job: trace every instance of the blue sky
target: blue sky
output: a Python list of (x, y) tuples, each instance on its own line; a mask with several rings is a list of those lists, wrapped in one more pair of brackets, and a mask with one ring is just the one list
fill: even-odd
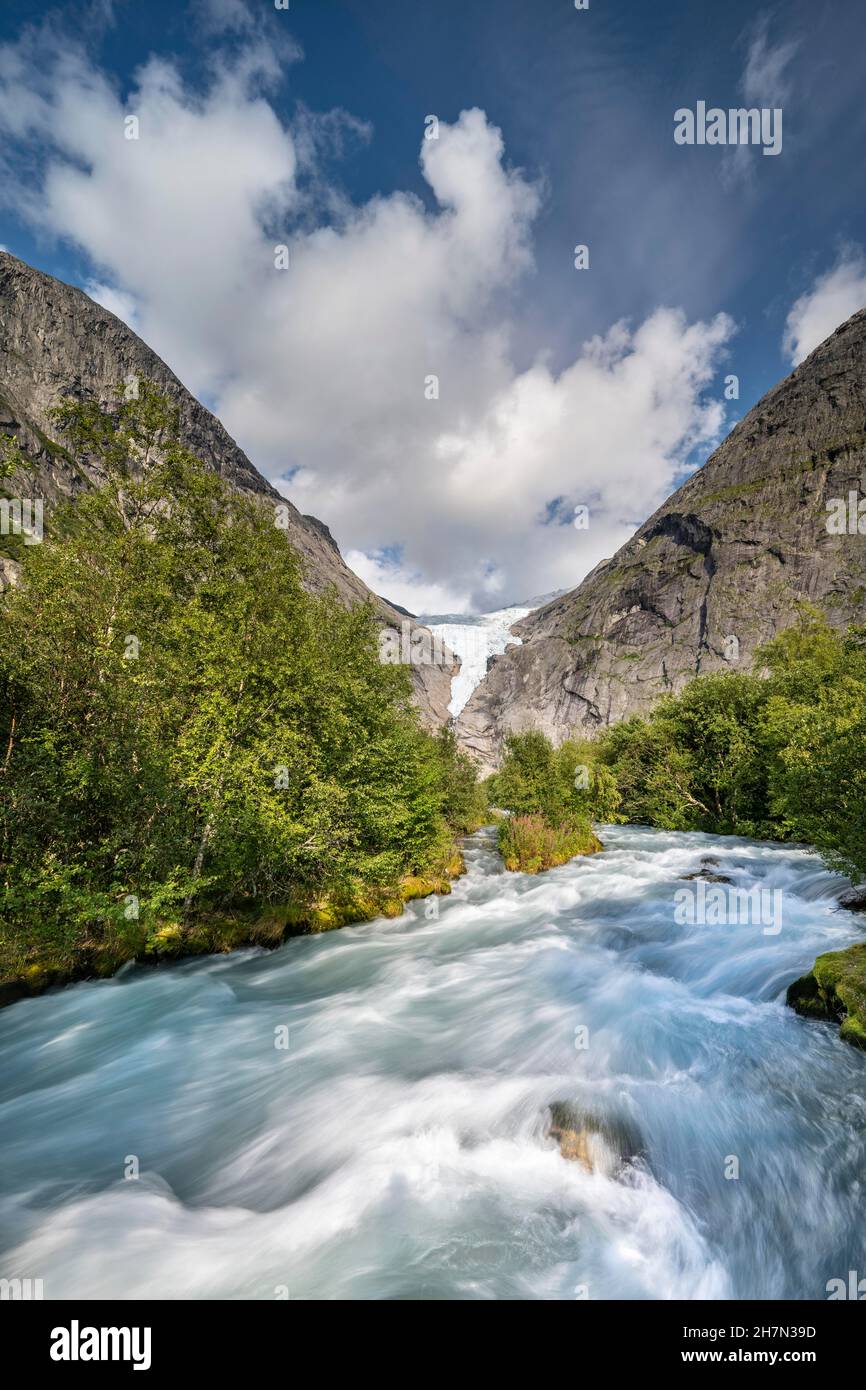
[[(77, 9), (10, 2), (0, 12), (0, 244), (41, 268), (87, 288), (130, 322), (225, 422), (256, 462), (305, 510), (320, 514), (367, 581), (414, 609), (490, 607), (573, 582), (612, 551), (729, 427), (824, 334), (866, 300), (864, 191), (866, 8), (857, 0), (812, 0), (776, 5), (597, 0), (578, 12), (570, 0), (439, 0), (433, 5), (377, 0), (292, 0), (288, 13), (263, 0), (103, 1)], [(783, 152), (675, 145), (673, 112), (703, 99), (710, 106), (782, 106)], [(291, 268), (281, 279), (266, 259), (277, 242), (291, 247)], [(121, 144), (120, 123), (130, 111), (141, 114), (141, 140)], [(591, 527), (578, 535), (568, 520), (575, 504), (590, 504)], [(730, 372), (740, 379), (740, 401), (725, 401), (721, 384)], [(443, 137), (424, 146), (424, 120), (434, 113)], [(590, 246), (590, 270), (574, 270), (573, 247)], [(424, 397), (427, 372), (439, 376), (439, 398)]]

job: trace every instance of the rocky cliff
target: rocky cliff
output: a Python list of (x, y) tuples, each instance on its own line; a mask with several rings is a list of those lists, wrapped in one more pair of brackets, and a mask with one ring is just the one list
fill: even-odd
[[(0, 252), (0, 435), (13, 435), (34, 466), (36, 496), (43, 496), (48, 506), (95, 484), (99, 473), (84, 460), (71, 458), (48, 413), (64, 395), (112, 404), (117, 385), (133, 375), (151, 380), (179, 406), (182, 443), (207, 465), (239, 489), (277, 503), (281, 494), (259, 473), (219, 421), (191, 395), (163, 361), (118, 318), (91, 300), (84, 292), (39, 272), (5, 252)], [(371, 592), (345, 564), (327, 527), (314, 517), (305, 516), (287, 502), (286, 532), (304, 560), (306, 586), (318, 593), (332, 585), (346, 604), (372, 600), (383, 623), (400, 627), (404, 614)], [(451, 676), (458, 666), (448, 652), (441, 663), (412, 666), (416, 702), (426, 722), (432, 725), (447, 721)], [(15, 579), (17, 565), (4, 552), (4, 537), (0, 535), (0, 586)]]
[(527, 616), (511, 629), (524, 641), (498, 658), (458, 718), (458, 736), (485, 766), (495, 766), (506, 733), (538, 726), (559, 742), (571, 732), (589, 732), (649, 708), (663, 692), (676, 691), (698, 673), (751, 667), (756, 647), (793, 622), (800, 600), (819, 606), (836, 627), (866, 620), (866, 534), (835, 534), (828, 526), (828, 506), (853, 492), (866, 499), (866, 310), (856, 313), (744, 417), (710, 459), (651, 517), (612, 559), (602, 563), (576, 588)]

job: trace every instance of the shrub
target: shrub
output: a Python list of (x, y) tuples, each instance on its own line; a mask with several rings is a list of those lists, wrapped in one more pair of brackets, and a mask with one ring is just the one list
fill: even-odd
[(536, 873), (562, 864), (577, 855), (593, 853), (601, 847), (588, 822), (572, 820), (550, 825), (541, 815), (513, 815), (504, 819), (499, 828), (498, 837), (499, 848), (507, 869), (530, 873)]

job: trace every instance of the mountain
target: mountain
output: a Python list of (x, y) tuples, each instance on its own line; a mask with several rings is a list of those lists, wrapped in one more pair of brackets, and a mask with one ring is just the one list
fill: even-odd
[(547, 593), (522, 600), (514, 606), (533, 610), (548, 604), (568, 592), (566, 589), (559, 589)]
[[(370, 600), (383, 623), (400, 628), (405, 613), (374, 594), (346, 565), (325, 523), (300, 513), (258, 471), (216, 418), (192, 396), (163, 361), (125, 324), (78, 289), (38, 271), (5, 252), (0, 252), (0, 434), (13, 435), (34, 466), (36, 496), (44, 496), (48, 507), (61, 498), (72, 497), (99, 481), (99, 469), (71, 459), (48, 412), (63, 396), (96, 400), (105, 407), (114, 402), (116, 386), (132, 375), (155, 382), (180, 410), (180, 441), (206, 465), (243, 492), (259, 495), (266, 502), (286, 501), (285, 532), (304, 560), (306, 586), (317, 593), (333, 585), (341, 601), (350, 604)], [(451, 676), (459, 667), (448, 652), (443, 663), (411, 666), (417, 705), (426, 723), (436, 725), (447, 721)], [(17, 564), (2, 554), (4, 537), (0, 536), (0, 588), (16, 578)]]
[(866, 621), (866, 534), (834, 534), (828, 527), (828, 506), (854, 492), (866, 497), (866, 310), (860, 310), (749, 411), (700, 470), (675, 492), (612, 558), (599, 564), (576, 589), (554, 599), (513, 626), (523, 645), (509, 647), (474, 692), (458, 721), (459, 740), (487, 767), (495, 766), (506, 733), (537, 726), (558, 742), (572, 732), (587, 733), (649, 709), (662, 693), (676, 691), (699, 673), (750, 668), (757, 647), (793, 622), (802, 599), (821, 608), (835, 627)]

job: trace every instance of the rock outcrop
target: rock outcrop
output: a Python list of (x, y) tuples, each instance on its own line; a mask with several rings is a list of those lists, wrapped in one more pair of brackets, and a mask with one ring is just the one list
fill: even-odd
[(539, 727), (557, 743), (572, 733), (589, 733), (651, 707), (661, 694), (678, 690), (698, 673), (750, 668), (757, 647), (793, 622), (803, 599), (819, 607), (837, 627), (866, 619), (866, 534), (834, 534), (827, 525), (830, 500), (866, 495), (866, 312), (856, 313), (745, 416), (707, 462), (648, 520), (611, 560), (600, 563), (578, 587), (528, 615), (511, 629), (523, 640), (499, 657), (462, 711), (457, 724), (460, 740), (486, 767), (495, 767), (507, 732)]
[(786, 997), (787, 1004), (803, 1016), (840, 1024), (840, 1038), (866, 1050), (866, 943), (858, 943), (844, 950), (822, 954), (817, 958), (812, 970), (789, 986)]
[[(99, 480), (98, 471), (83, 460), (72, 458), (48, 413), (64, 396), (96, 400), (106, 407), (114, 401), (117, 385), (133, 376), (152, 381), (179, 407), (181, 442), (203, 462), (236, 487), (273, 504), (286, 501), (258, 471), (215, 416), (191, 395), (165, 363), (123, 322), (79, 290), (38, 271), (5, 252), (0, 252), (0, 435), (12, 435), (33, 465), (34, 494), (45, 498), (47, 510), (60, 499), (73, 497)], [(332, 586), (344, 604), (371, 601), (383, 623), (399, 629), (405, 615), (372, 592), (346, 565), (326, 525), (286, 502), (286, 512), (280, 515), (289, 539), (303, 557), (306, 587), (318, 593)], [(447, 651), (443, 662), (412, 666), (416, 702), (427, 724), (438, 725), (449, 719), (450, 682), (458, 665)], [(6, 537), (0, 535), (0, 589), (15, 579), (15, 559), (4, 553)]]

